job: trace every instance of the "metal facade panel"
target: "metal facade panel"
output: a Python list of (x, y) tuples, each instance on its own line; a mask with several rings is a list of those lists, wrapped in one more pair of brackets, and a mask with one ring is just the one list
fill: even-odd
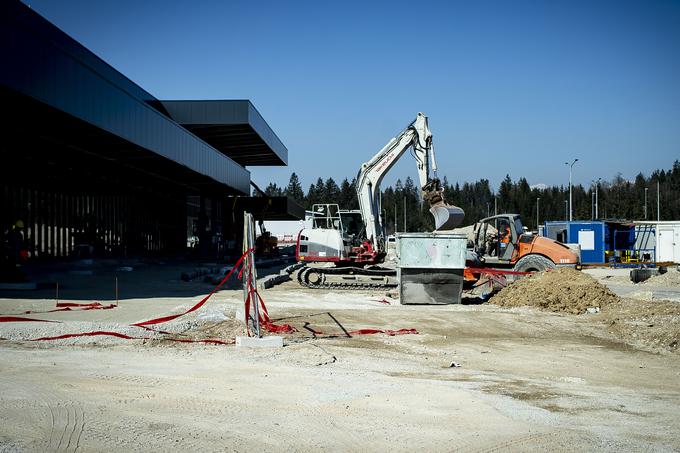
[(250, 173), (229, 158), (190, 133), (152, 106), (157, 101), (78, 43), (19, 2), (3, 1), (0, 5), (0, 59), (4, 62), (0, 77), (1, 84), (45, 103), (204, 175), (243, 193), (249, 193)]

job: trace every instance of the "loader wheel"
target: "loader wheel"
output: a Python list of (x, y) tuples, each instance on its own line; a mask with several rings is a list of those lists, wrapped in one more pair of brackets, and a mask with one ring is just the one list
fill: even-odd
[(552, 261), (547, 258), (543, 256), (534, 254), (530, 254), (520, 259), (515, 265), (513, 270), (517, 272), (540, 272), (545, 271), (551, 269), (555, 269), (555, 265)]

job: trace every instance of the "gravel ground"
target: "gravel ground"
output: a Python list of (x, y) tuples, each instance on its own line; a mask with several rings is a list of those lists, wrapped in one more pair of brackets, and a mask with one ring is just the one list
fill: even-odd
[[(167, 297), (126, 298), (113, 310), (46, 313), (29, 316), (63, 323), (0, 323), (0, 348), (0, 451), (46, 450), (87, 451), (191, 450), (350, 451), (594, 451), (677, 451), (680, 447), (680, 365), (674, 352), (652, 347), (629, 334), (647, 330), (668, 312), (625, 299), (618, 311), (620, 331), (612, 328), (610, 312), (578, 315), (546, 312), (526, 307), (502, 308), (491, 305), (401, 306), (381, 293), (306, 291), (291, 281), (263, 293), (273, 319), (296, 326), (299, 333), (284, 337), (285, 348), (268, 350), (98, 337), (42, 342), (17, 341), (34, 336), (98, 329), (142, 333), (130, 323), (184, 311), (202, 298), (204, 291), (183, 287), (181, 296), (168, 291)], [(243, 329), (234, 317), (241, 304), (241, 294), (234, 290), (221, 291), (200, 310), (159, 326), (181, 338), (231, 337)], [(3, 315), (51, 307), (53, 300), (8, 298), (0, 300)], [(344, 332), (364, 328), (392, 329), (415, 328), (420, 334), (389, 337), (382, 334), (349, 337)]]

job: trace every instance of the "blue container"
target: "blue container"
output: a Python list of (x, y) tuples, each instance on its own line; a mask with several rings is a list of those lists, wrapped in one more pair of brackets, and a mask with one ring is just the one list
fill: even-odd
[(604, 222), (598, 221), (575, 221), (567, 223), (568, 237), (568, 243), (580, 244), (581, 248), (581, 262), (594, 264), (605, 263), (605, 226)]

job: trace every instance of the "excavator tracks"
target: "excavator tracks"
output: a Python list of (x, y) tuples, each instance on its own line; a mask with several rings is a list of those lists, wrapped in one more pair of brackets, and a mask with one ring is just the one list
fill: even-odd
[(305, 287), (313, 289), (352, 290), (383, 289), (389, 289), (397, 286), (396, 273), (396, 269), (378, 268), (369, 269), (354, 267), (329, 268), (306, 266), (299, 270), (297, 277), (299, 284)]

